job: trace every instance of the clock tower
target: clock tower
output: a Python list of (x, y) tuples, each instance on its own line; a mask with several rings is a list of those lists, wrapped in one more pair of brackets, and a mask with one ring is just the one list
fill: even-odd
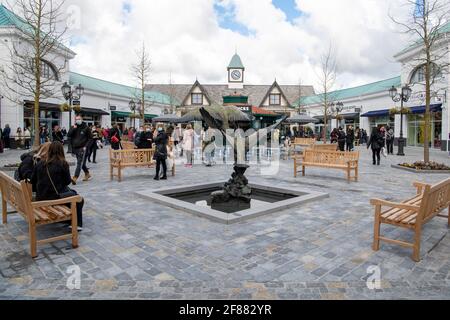
[(228, 71), (228, 85), (229, 89), (243, 89), (244, 87), (244, 78), (245, 68), (239, 55), (236, 53), (233, 57), (227, 69)]

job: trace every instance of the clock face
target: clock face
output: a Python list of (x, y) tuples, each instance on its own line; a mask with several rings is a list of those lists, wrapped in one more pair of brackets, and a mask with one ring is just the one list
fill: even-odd
[(233, 72), (232, 70), (231, 76), (233, 80), (240, 80), (242, 75), (240, 71), (238, 70), (234, 70)]

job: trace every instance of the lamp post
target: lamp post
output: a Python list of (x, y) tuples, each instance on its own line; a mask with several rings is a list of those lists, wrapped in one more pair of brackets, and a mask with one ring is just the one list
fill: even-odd
[(129, 107), (130, 109), (133, 113), (133, 128), (136, 128), (135, 123), (136, 119), (135, 115), (136, 109), (136, 103), (132, 99), (129, 103)]
[[(334, 102), (329, 106), (331, 106), (331, 110), (336, 116), (337, 121), (339, 121), (338, 118), (339, 114), (343, 111), (344, 107), (344, 104), (341, 102), (334, 103)], [(339, 122), (338, 125), (339, 127)]]
[(404, 149), (404, 148), (406, 144), (406, 140), (404, 139), (403, 128), (403, 116), (404, 106), (403, 108), (404, 103), (408, 102), (410, 98), (412, 93), (412, 89), (407, 85), (406, 85), (401, 89), (401, 93), (399, 93), (397, 89), (393, 85), (392, 87), (389, 91), (389, 95), (394, 102), (401, 102), (401, 107), (400, 112), (401, 118), (400, 133), (400, 137), (398, 141), (398, 156), (405, 156)]
[(77, 87), (73, 88), (66, 82), (65, 82), (61, 88), (62, 93), (66, 101), (69, 101), (69, 128), (73, 127), (72, 126), (72, 108), (73, 100), (80, 100), (84, 93), (84, 88), (80, 83)]

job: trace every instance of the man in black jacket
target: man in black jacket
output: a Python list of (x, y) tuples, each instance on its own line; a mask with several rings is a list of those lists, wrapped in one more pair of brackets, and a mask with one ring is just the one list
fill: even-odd
[[(157, 162), (156, 167), (156, 175), (154, 180), (167, 180), (167, 167), (166, 160), (168, 156), (167, 145), (168, 145), (169, 137), (165, 132), (163, 127), (159, 126), (157, 130), (158, 134), (154, 141), (156, 145), (155, 153), (154, 158)], [(163, 169), (163, 175), (161, 178), (160, 176), (161, 164)]]
[(77, 165), (75, 173), (71, 183), (75, 186), (82, 170), (84, 171), (85, 175), (84, 181), (89, 181), (92, 177), (86, 165), (87, 157), (87, 146), (89, 142), (92, 138), (92, 133), (90, 129), (87, 125), (83, 120), (81, 116), (76, 116), (76, 123), (70, 130), (68, 134), (72, 148), (72, 153), (76, 156), (77, 160)]
[(346, 134), (342, 127), (339, 127), (338, 136), (338, 140), (339, 150), (343, 152), (345, 151), (346, 137), (347, 139)]

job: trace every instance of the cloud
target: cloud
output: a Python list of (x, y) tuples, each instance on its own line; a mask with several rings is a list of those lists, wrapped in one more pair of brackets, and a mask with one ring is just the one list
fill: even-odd
[(316, 71), (320, 56), (330, 41), (336, 46), (339, 69), (338, 87), (347, 86), (397, 75), (401, 67), (393, 61), (392, 55), (404, 46), (404, 41), (388, 17), (389, 10), (394, 10), (400, 0), (296, 0), (297, 9), (303, 13), (296, 19), (288, 19), (286, 12), (276, 7), (271, 0), (181, 0), (68, 0), (67, 4), (79, 6), (81, 13), (81, 28), (71, 31), (71, 47), (78, 55), (72, 62), (71, 70), (131, 85), (135, 83), (129, 67), (136, 59), (135, 52), (144, 40), (147, 46), (152, 60), (151, 83), (168, 83), (170, 72), (174, 81), (178, 83), (193, 83), (197, 77), (202, 83), (227, 83), (226, 67), (237, 48), (246, 68), (246, 82), (254, 84), (271, 84), (276, 77), (281, 84), (296, 84), (301, 77), (303, 83), (313, 84), (317, 82)]

